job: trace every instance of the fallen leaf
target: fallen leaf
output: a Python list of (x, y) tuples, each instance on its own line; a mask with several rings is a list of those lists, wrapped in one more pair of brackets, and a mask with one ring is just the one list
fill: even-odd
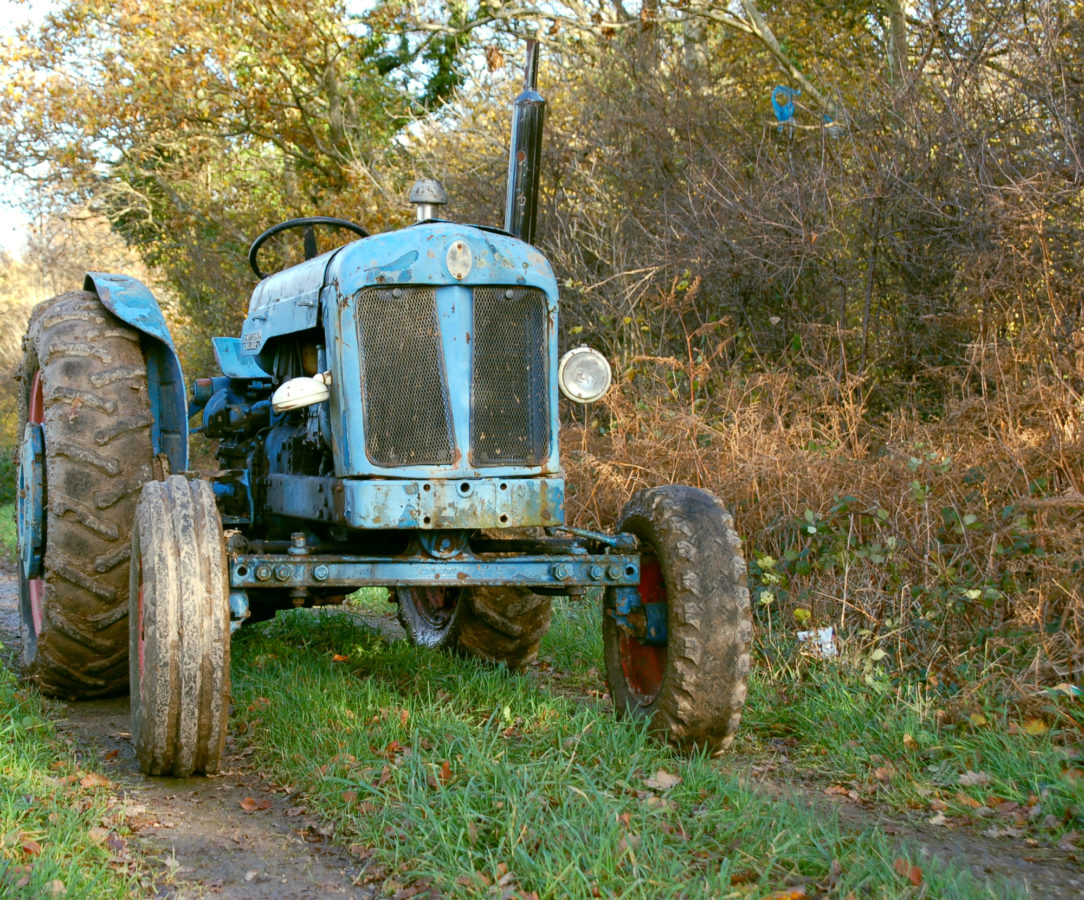
[(349, 805), (352, 805), (356, 802), (358, 795), (357, 791), (351, 790), (343, 792), (341, 796), (344, 802)]
[(682, 777), (678, 775), (670, 773), (660, 768), (654, 776), (647, 778), (644, 782), (647, 787), (659, 790), (668, 790), (676, 786), (682, 782)]
[(111, 787), (112, 785), (108, 778), (101, 774), (92, 772), (85, 775), (79, 782), (82, 787), (87, 789), (95, 787)]
[(874, 779), (881, 782), (886, 782), (890, 781), (894, 771), (891, 767), (884, 766), (874, 769), (873, 774)]
[(1074, 830), (1066, 833), (1059, 841), (1057, 845), (1059, 849), (1069, 851), (1077, 849), (1076, 845), (1080, 836), (1078, 832)]
[(251, 797), (245, 797), (239, 804), (244, 811), (248, 812), (252, 812), (260, 810), (268, 810), (271, 806), (271, 801), (265, 798), (255, 799)]
[(98, 826), (94, 826), (88, 832), (89, 839), (95, 843), (103, 843), (109, 834), (108, 829)]
[(54, 879), (46, 884), (44, 888), (46, 896), (55, 897), (66, 896), (66, 886), (62, 880)]
[(349, 657), (344, 655), (338, 654), (337, 653), (332, 656), (332, 662), (343, 662), (348, 661)]
[(114, 749), (105, 753), (103, 759), (106, 760), (112, 760), (116, 758), (119, 754), (119, 750)]
[(981, 808), (983, 805), (980, 801), (967, 795), (962, 792), (958, 792), (955, 796), (955, 800), (962, 805), (975, 809)]
[(947, 821), (946, 817), (943, 812), (938, 811), (932, 818), (928, 819), (929, 824), (938, 826), (945, 825)]
[(959, 776), (959, 784), (962, 786), (981, 786), (989, 784), (990, 780), (990, 776), (984, 772), (973, 772), (969, 770)]
[(42, 851), (42, 846), (36, 841), (31, 839), (27, 839), (21, 842), (20, 846), (26, 856), (38, 856)]
[(442, 764), (440, 769), (439, 776), (440, 782), (443, 784), (447, 784), (452, 778), (452, 772), (449, 760), (445, 760)]
[(918, 743), (910, 733), (904, 733), (902, 741), (904, 748), (909, 751), (915, 751), (918, 747)]
[(923, 873), (921, 868), (915, 865), (911, 865), (904, 858), (898, 858), (893, 862), (893, 867), (896, 872), (903, 877), (908, 879), (913, 885), (917, 886), (921, 884), (923, 880)]

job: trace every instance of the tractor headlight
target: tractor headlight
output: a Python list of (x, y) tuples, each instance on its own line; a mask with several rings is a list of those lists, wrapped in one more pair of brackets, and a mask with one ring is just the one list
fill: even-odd
[(607, 392), (612, 380), (611, 368), (605, 357), (597, 351), (586, 346), (582, 346), (566, 352), (559, 363), (558, 382), (561, 391), (568, 399), (578, 403), (590, 403), (598, 400)]

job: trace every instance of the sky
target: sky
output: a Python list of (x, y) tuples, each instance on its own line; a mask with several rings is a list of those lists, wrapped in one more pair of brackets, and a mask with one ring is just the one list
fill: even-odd
[[(30, 218), (17, 206), (24, 196), (19, 185), (0, 183), (0, 248), (15, 256), (22, 251)], [(12, 40), (19, 25), (29, 21), (40, 21), (54, 4), (48, 0), (32, 0), (21, 2), (14, 0), (0, 0), (0, 41)]]

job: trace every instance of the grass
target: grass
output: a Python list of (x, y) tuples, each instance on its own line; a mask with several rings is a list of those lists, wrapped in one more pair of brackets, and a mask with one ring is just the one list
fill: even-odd
[(15, 518), (15, 507), (13, 503), (0, 504), (0, 557), (5, 561), (12, 562), (16, 559), (17, 545), (17, 536)]
[[(583, 689), (600, 681), (591, 671), (602, 656), (594, 606), (558, 610), (541, 655), (548, 662), (524, 677), (384, 640), (363, 626), (339, 616), (288, 615), (237, 637), (234, 653), (235, 728), (255, 745), (264, 767), (278, 779), (304, 791), (308, 812), (328, 822), (365, 865), (367, 877), (391, 892), (404, 886), (431, 887), (453, 896), (476, 896), (482, 891), (521, 897), (767, 897), (778, 891), (844, 897), (950, 896), (963, 898), (1023, 896), (1005, 884), (980, 884), (969, 872), (896, 846), (877, 828), (846, 827), (819, 805), (764, 792), (750, 778), (748, 755), (732, 755), (721, 760), (676, 755), (635, 724), (615, 722), (608, 702)], [(754, 718), (749, 741), (768, 747), (775, 724)], [(898, 857), (922, 868), (922, 887), (915, 887), (895, 870)]]
[(789, 767), (797, 764), (832, 781), (830, 788), (902, 809), (924, 810), (925, 816), (952, 824), (970, 823), (993, 835), (1023, 837), (1037, 844), (1055, 844), (1073, 832), (1084, 833), (1084, 711), (1072, 691), (1048, 691), (1043, 705), (1028, 712), (970, 695), (960, 701), (952, 692), (907, 680), (893, 685), (887, 678), (862, 681), (845, 662), (794, 657), (772, 680), (755, 677), (744, 723), (746, 748), (767, 745), (785, 748)]
[(82, 764), (71, 747), (56, 732), (43, 702), (32, 692), (21, 689), (10, 670), (0, 667), (0, 897), (54, 897), (111, 899), (134, 895), (139, 887), (124, 862), (125, 842), (114, 830), (123, 815), (113, 808), (106, 778)]

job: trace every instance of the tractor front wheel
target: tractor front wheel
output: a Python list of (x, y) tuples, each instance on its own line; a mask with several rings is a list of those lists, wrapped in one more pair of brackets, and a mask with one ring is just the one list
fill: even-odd
[(715, 497), (705, 491), (683, 486), (665, 486), (644, 490), (633, 496), (623, 511), (617, 529), (637, 536), (642, 552), (640, 600), (643, 605), (663, 604), (667, 632), (665, 642), (651, 641), (643, 631), (643, 615), (618, 621), (615, 589), (607, 590), (604, 602), (603, 633), (607, 680), (617, 713), (651, 720), (651, 727), (682, 748), (703, 747), (716, 754), (726, 749), (735, 736), (746, 694), (752, 624), (745, 565), (732, 518)]
[(146, 774), (183, 776), (217, 772), (226, 737), (229, 685), (229, 639), (228, 568), (222, 527), (210, 483), (172, 475), (165, 481), (145, 484), (138, 503), (132, 542), (130, 597), (130, 669), (132, 733), (141, 769)]

